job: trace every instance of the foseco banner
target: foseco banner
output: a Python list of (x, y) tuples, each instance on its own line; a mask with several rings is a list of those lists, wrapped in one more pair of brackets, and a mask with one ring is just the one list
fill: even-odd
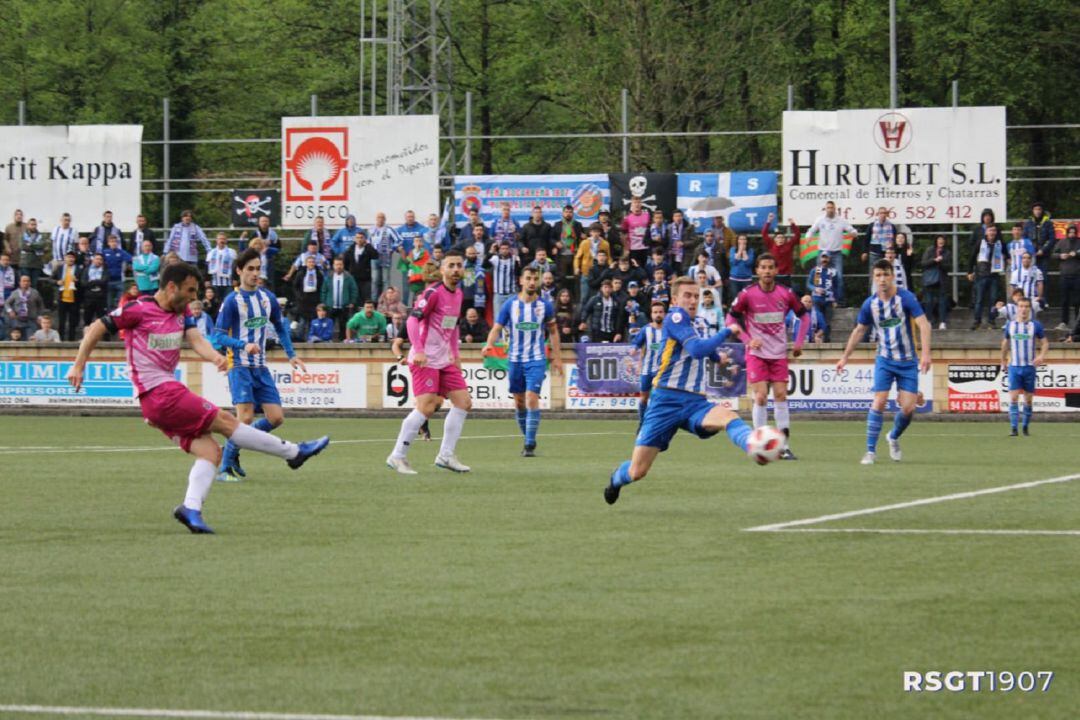
[(88, 230), (99, 224), (104, 210), (111, 210), (119, 227), (132, 227), (140, 209), (142, 125), (83, 125), (79, 126), (7, 126), (0, 128), (0, 207), (4, 208), (5, 223), (10, 222), (13, 209), (22, 209), (25, 219), (36, 218), (43, 233), (57, 225), (63, 212), (71, 213), (73, 228)]
[(288, 228), (310, 228), (316, 217), (322, 216), (330, 226), (342, 225), (348, 214), (355, 215), (360, 225), (372, 225), (377, 212), (384, 212), (391, 225), (401, 224), (406, 210), (413, 210), (422, 223), (429, 213), (438, 213), (439, 130), (437, 116), (345, 116), (341, 117), (282, 117), (282, 226)]
[(840, 216), (853, 223), (871, 222), (878, 208), (885, 207), (894, 221), (910, 225), (978, 222), (982, 210), (989, 207), (997, 217), (1006, 217), (1006, 108), (997, 107), (931, 108), (789, 112), (783, 113), (782, 214), (807, 226), (820, 216), (827, 200), (836, 202)]

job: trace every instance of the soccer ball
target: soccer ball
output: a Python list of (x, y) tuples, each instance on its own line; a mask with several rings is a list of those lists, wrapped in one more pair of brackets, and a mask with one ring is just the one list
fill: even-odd
[(747, 440), (747, 454), (761, 466), (778, 459), (784, 446), (784, 435), (774, 427), (765, 425), (752, 430)]

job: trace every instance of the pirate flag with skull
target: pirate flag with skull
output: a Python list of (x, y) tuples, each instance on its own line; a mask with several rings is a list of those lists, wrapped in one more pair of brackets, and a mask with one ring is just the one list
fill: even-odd
[(643, 207), (650, 212), (658, 209), (663, 211), (666, 219), (670, 220), (673, 212), (676, 208), (677, 196), (677, 173), (622, 173), (620, 174), (609, 174), (612, 214), (619, 218), (629, 210), (632, 197), (641, 197)]
[(232, 202), (231, 225), (235, 228), (257, 227), (260, 217), (269, 217), (271, 227), (280, 225), (281, 211), (280, 190), (232, 190)]

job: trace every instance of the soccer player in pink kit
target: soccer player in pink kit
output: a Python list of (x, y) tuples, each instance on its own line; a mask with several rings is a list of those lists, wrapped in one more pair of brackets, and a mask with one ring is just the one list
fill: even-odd
[[(200, 285), (200, 272), (190, 264), (178, 262), (162, 268), (158, 290), (153, 296), (143, 296), (89, 325), (67, 379), (77, 392), (81, 389), (86, 363), (99, 341), (108, 334), (123, 330), (130, 377), (137, 393), (144, 419), (196, 458), (189, 475), (184, 503), (174, 509), (174, 517), (195, 534), (213, 534), (202, 518), (202, 507), (211, 488), (221, 456), (221, 448), (210, 433), (220, 433), (241, 448), (258, 451), (285, 459), (291, 468), (296, 469), (327, 446), (329, 437), (298, 444), (288, 442), (238, 421), (236, 417), (191, 392), (187, 387), (174, 379), (183, 339), (187, 339), (200, 357), (225, 372), (227, 362), (200, 333), (188, 308), (189, 303), (197, 299)], [(249, 352), (259, 350), (253, 345)]]
[(449, 398), (452, 405), (445, 422), (441, 447), (435, 461), (435, 466), (458, 472), (469, 472), (470, 468), (457, 459), (455, 452), (472, 401), (462, 372), (459, 351), (458, 322), (463, 294), (458, 286), (463, 276), (464, 260), (460, 252), (450, 251), (443, 257), (440, 267), (442, 281), (426, 289), (416, 301), (406, 325), (411, 346), (408, 360), (416, 403), (415, 408), (403, 421), (395, 447), (386, 460), (387, 466), (403, 474), (416, 474), (407, 459), (408, 448), (422, 426), (441, 405), (443, 398)]
[[(790, 414), (787, 397), (788, 373), (787, 353), (786, 312), (791, 309), (800, 318), (806, 311), (798, 296), (789, 288), (776, 282), (777, 268), (775, 258), (766, 252), (756, 258), (755, 267), (758, 283), (749, 286), (738, 295), (731, 308), (731, 315), (738, 319), (747, 339), (747, 373), (754, 400), (752, 415), (754, 428), (766, 425), (768, 418), (767, 401), (770, 385), (773, 393), (776, 425), (785, 435), (785, 446), (779, 459), (796, 460), (788, 444), (790, 433)], [(792, 353), (797, 359), (800, 355), (810, 327), (810, 322), (801, 322)]]

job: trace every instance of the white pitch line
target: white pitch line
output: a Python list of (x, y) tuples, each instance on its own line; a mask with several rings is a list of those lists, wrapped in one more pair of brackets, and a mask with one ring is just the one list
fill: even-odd
[(926, 535), (932, 534), (955, 535), (991, 535), (1014, 536), (1080, 536), (1080, 530), (1038, 530), (1016, 529), (903, 529), (881, 528), (789, 528), (773, 530), (769, 532), (784, 533), (859, 533)]
[(451, 720), (446, 718), (406, 716), (345, 715), (232, 711), (190, 710), (131, 708), (83, 707), (28, 705), (0, 705), (0, 714), (22, 714), (64, 716), (91, 716), (115, 718), (170, 718), (204, 720)]
[(1043, 485), (1061, 483), (1080, 478), (1080, 473), (1058, 477), (978, 490), (926, 498), (857, 510), (754, 527), (743, 529), (747, 532), (775, 532), (794, 527), (812, 525), (849, 518), (881, 513), (883, 512), (970, 498), (1036, 487)]
[[(19, 448), (12, 446), (0, 446), (0, 456), (7, 455), (26, 454), (30, 452), (50, 454), (142, 452), (153, 452), (177, 450), (177, 447), (170, 445), (156, 446), (42, 446)], [(621, 432), (579, 432), (577, 433), (539, 433), (538, 438), (623, 435)], [(331, 440), (331, 445), (377, 443), (394, 443), (396, 438), (385, 439), (363, 438), (358, 439)], [(478, 440), (520, 438), (520, 433), (512, 434), (469, 436), (463, 436), (458, 440)], [(433, 440), (442, 438), (439, 436), (433, 436)]]

